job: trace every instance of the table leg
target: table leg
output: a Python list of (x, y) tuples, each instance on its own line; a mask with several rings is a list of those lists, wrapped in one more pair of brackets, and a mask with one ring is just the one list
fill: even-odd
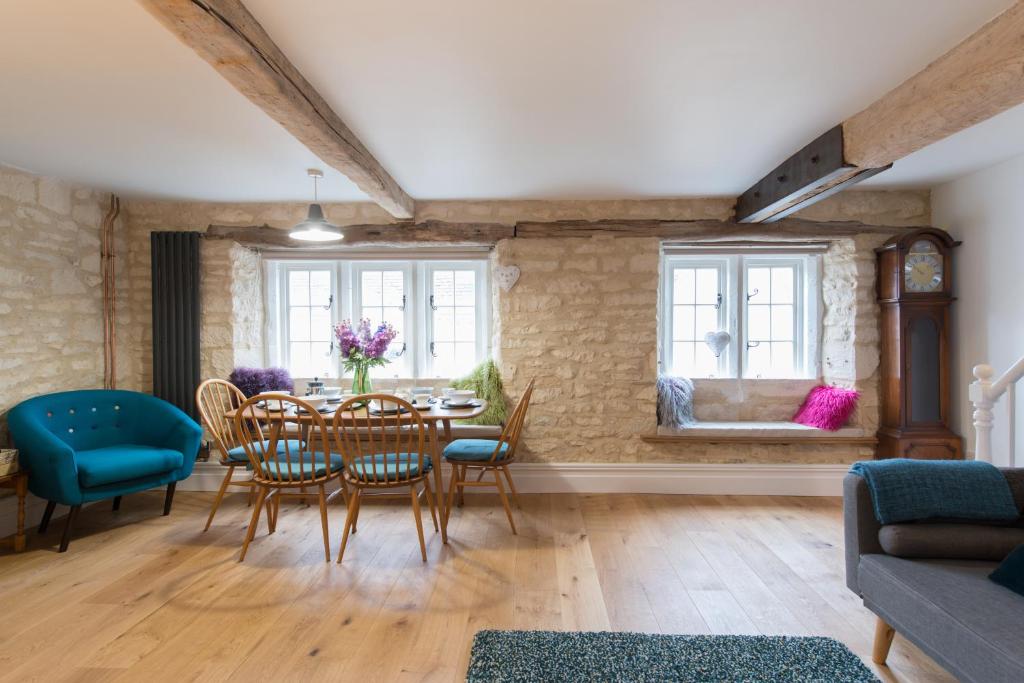
[(443, 484), (441, 469), (442, 457), (439, 444), (439, 439), (437, 423), (434, 419), (429, 422), (429, 433), (432, 446), (432, 454), (433, 468), (435, 483), (435, 490), (438, 492), (437, 499), (438, 512), (440, 516), (440, 523), (443, 544), (448, 544), (447, 531), (447, 516), (444, 505)]
[(14, 551), (19, 552), (24, 551), (26, 544), (26, 538), (24, 529), (25, 523), (25, 509), (27, 490), (28, 476), (22, 476), (17, 479), (16, 490), (18, 501), (16, 534), (14, 540)]

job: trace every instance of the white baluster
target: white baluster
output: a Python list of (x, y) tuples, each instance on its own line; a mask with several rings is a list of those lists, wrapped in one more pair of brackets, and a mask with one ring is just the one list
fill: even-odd
[(1008, 433), (1008, 455), (1009, 459), (1008, 464), (1011, 467), (1017, 467), (1016, 458), (1016, 405), (1015, 390), (1016, 384), (1012, 381), (1007, 387), (1007, 411), (1009, 416)]
[(991, 437), (994, 419), (993, 410), (993, 401), (990, 395), (989, 390), (992, 384), (993, 368), (985, 364), (973, 367), (973, 374), (976, 379), (970, 386), (969, 397), (974, 406), (973, 421), (976, 436), (975, 449), (975, 459), (992, 463), (991, 442)]

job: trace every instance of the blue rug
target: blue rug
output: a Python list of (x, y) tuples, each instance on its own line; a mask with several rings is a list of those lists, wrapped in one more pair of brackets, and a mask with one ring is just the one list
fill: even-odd
[(474, 639), (466, 681), (470, 683), (508, 683), (604, 681), (610, 682), (751, 683), (880, 683), (867, 667), (839, 641), (822, 637), (669, 635), (613, 632), (488, 631), (479, 631)]

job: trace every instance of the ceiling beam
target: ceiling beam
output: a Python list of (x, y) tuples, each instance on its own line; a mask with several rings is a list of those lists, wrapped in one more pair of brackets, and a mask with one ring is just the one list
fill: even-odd
[(409, 197), (277, 46), (258, 22), (239, 0), (138, 0), (141, 4), (175, 35), (218, 71), (228, 82), (276, 121), (326, 163), (348, 177), (365, 194), (396, 218), (413, 218), (415, 201)]
[(921, 71), (854, 116), (843, 122), (846, 160), (860, 168), (883, 166), (1024, 102), (1024, 3), (1018, 2)]
[(737, 198), (736, 221), (753, 223), (772, 222), (804, 208), (884, 170), (903, 157), (1024, 102), (1024, 3), (1018, 2), (955, 47), (859, 113), (826, 132), (784, 162)]
[(264, 225), (249, 227), (210, 225), (204, 235), (205, 239), (230, 240), (251, 247), (266, 249), (298, 249), (304, 251), (332, 251), (356, 247), (442, 246), (447, 247), (494, 246), (498, 241), (514, 237), (514, 227), (509, 225), (486, 223), (453, 223), (434, 221), (415, 223), (410, 221), (391, 224), (370, 224), (341, 226), (345, 239), (341, 242), (326, 243), (298, 242), (290, 238), (287, 230)]

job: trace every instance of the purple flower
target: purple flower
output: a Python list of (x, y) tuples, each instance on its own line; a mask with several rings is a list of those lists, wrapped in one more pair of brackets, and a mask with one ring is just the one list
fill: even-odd
[(389, 347), (397, 335), (397, 331), (388, 323), (380, 323), (375, 330), (371, 330), (371, 322), (364, 318), (354, 325), (351, 320), (345, 320), (335, 326), (334, 330), (341, 356), (348, 371), (358, 367), (382, 366), (390, 361), (384, 357)]
[(294, 389), (294, 383), (288, 371), (282, 368), (261, 368), (237, 367), (229, 377), (229, 381), (241, 390), (246, 397), (250, 397), (260, 393), (272, 391), (281, 391), (290, 394)]

